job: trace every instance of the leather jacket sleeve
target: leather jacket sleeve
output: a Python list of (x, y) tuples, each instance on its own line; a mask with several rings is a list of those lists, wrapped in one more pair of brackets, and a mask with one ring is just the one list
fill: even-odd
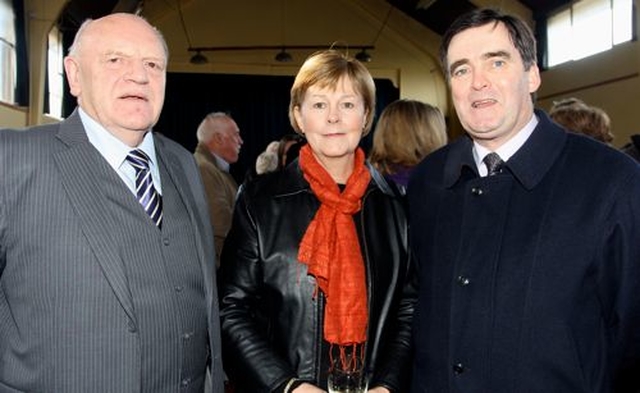
[(222, 255), (222, 264), (220, 270), (220, 303), (222, 326), (223, 359), (225, 364), (225, 370), (232, 381), (240, 387), (240, 391), (255, 392), (271, 392), (296, 375), (285, 359), (275, 352), (267, 339), (267, 326), (261, 322), (260, 317), (254, 310), (261, 305), (261, 284), (263, 272), (258, 247), (257, 229), (249, 211), (245, 190), (241, 190), (238, 196), (234, 213), (232, 228), (226, 239)]

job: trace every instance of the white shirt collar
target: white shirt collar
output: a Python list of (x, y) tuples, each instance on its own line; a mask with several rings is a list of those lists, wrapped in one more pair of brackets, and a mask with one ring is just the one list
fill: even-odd
[[(528, 123), (517, 133), (510, 139), (497, 149), (495, 151), (506, 163), (526, 142), (533, 132), (538, 123), (538, 118), (533, 114)], [(487, 172), (487, 168), (483, 161), (484, 157), (492, 151), (474, 141), (473, 144), (473, 156), (480, 176), (486, 176)]]

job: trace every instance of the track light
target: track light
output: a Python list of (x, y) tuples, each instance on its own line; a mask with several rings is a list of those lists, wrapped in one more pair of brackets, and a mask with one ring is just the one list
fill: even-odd
[(347, 46), (333, 45), (329, 46), (325, 45), (298, 45), (276, 46), (265, 45), (263, 46), (232, 46), (210, 47), (190, 47), (186, 50), (196, 53), (190, 58), (190, 63), (198, 65), (205, 64), (209, 62), (207, 58), (202, 52), (224, 52), (247, 51), (254, 51), (277, 50), (279, 51), (273, 59), (278, 62), (292, 62), (293, 58), (289, 50), (297, 51), (302, 50), (306, 51), (313, 50), (340, 49), (351, 50), (361, 50), (354, 57), (362, 62), (370, 62), (373, 57), (366, 51), (375, 49), (374, 45), (363, 45)]
[(291, 62), (293, 59), (291, 55), (288, 52), (287, 53), (285, 48), (281, 48), (283, 49), (275, 56), (275, 60), (278, 62)]
[(208, 60), (206, 56), (202, 55), (200, 51), (198, 50), (195, 55), (192, 56), (189, 63), (199, 65), (208, 63)]
[(366, 63), (371, 61), (372, 59), (371, 55), (366, 52), (366, 49), (363, 48), (362, 50), (355, 55), (355, 58), (361, 62)]

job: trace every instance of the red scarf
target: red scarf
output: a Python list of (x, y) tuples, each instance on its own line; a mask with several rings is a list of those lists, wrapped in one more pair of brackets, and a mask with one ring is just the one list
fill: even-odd
[(358, 148), (355, 153), (354, 169), (342, 193), (334, 180), (315, 158), (308, 144), (300, 150), (299, 163), (305, 179), (309, 182), (312, 190), (321, 203), (300, 244), (298, 258), (303, 263), (307, 264), (309, 273), (313, 275), (327, 299), (324, 321), (324, 338), (330, 343), (344, 346), (365, 342), (368, 319), (366, 282), (365, 269), (354, 221), (352, 215), (361, 209), (361, 201), (370, 181), (370, 174), (364, 164), (364, 152)]

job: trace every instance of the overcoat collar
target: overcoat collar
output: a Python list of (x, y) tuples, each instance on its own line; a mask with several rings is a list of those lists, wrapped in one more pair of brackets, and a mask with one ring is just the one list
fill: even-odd
[[(566, 131), (551, 121), (547, 114), (540, 110), (534, 110), (539, 122), (532, 134), (522, 147), (507, 161), (505, 166), (526, 189), (532, 189), (541, 181), (557, 159), (565, 145), (567, 137)], [(445, 163), (444, 174), (444, 182), (447, 187), (452, 187), (465, 172), (471, 171), (478, 177), (477, 170), (472, 151), (473, 145), (471, 138), (465, 135), (453, 144)]]

